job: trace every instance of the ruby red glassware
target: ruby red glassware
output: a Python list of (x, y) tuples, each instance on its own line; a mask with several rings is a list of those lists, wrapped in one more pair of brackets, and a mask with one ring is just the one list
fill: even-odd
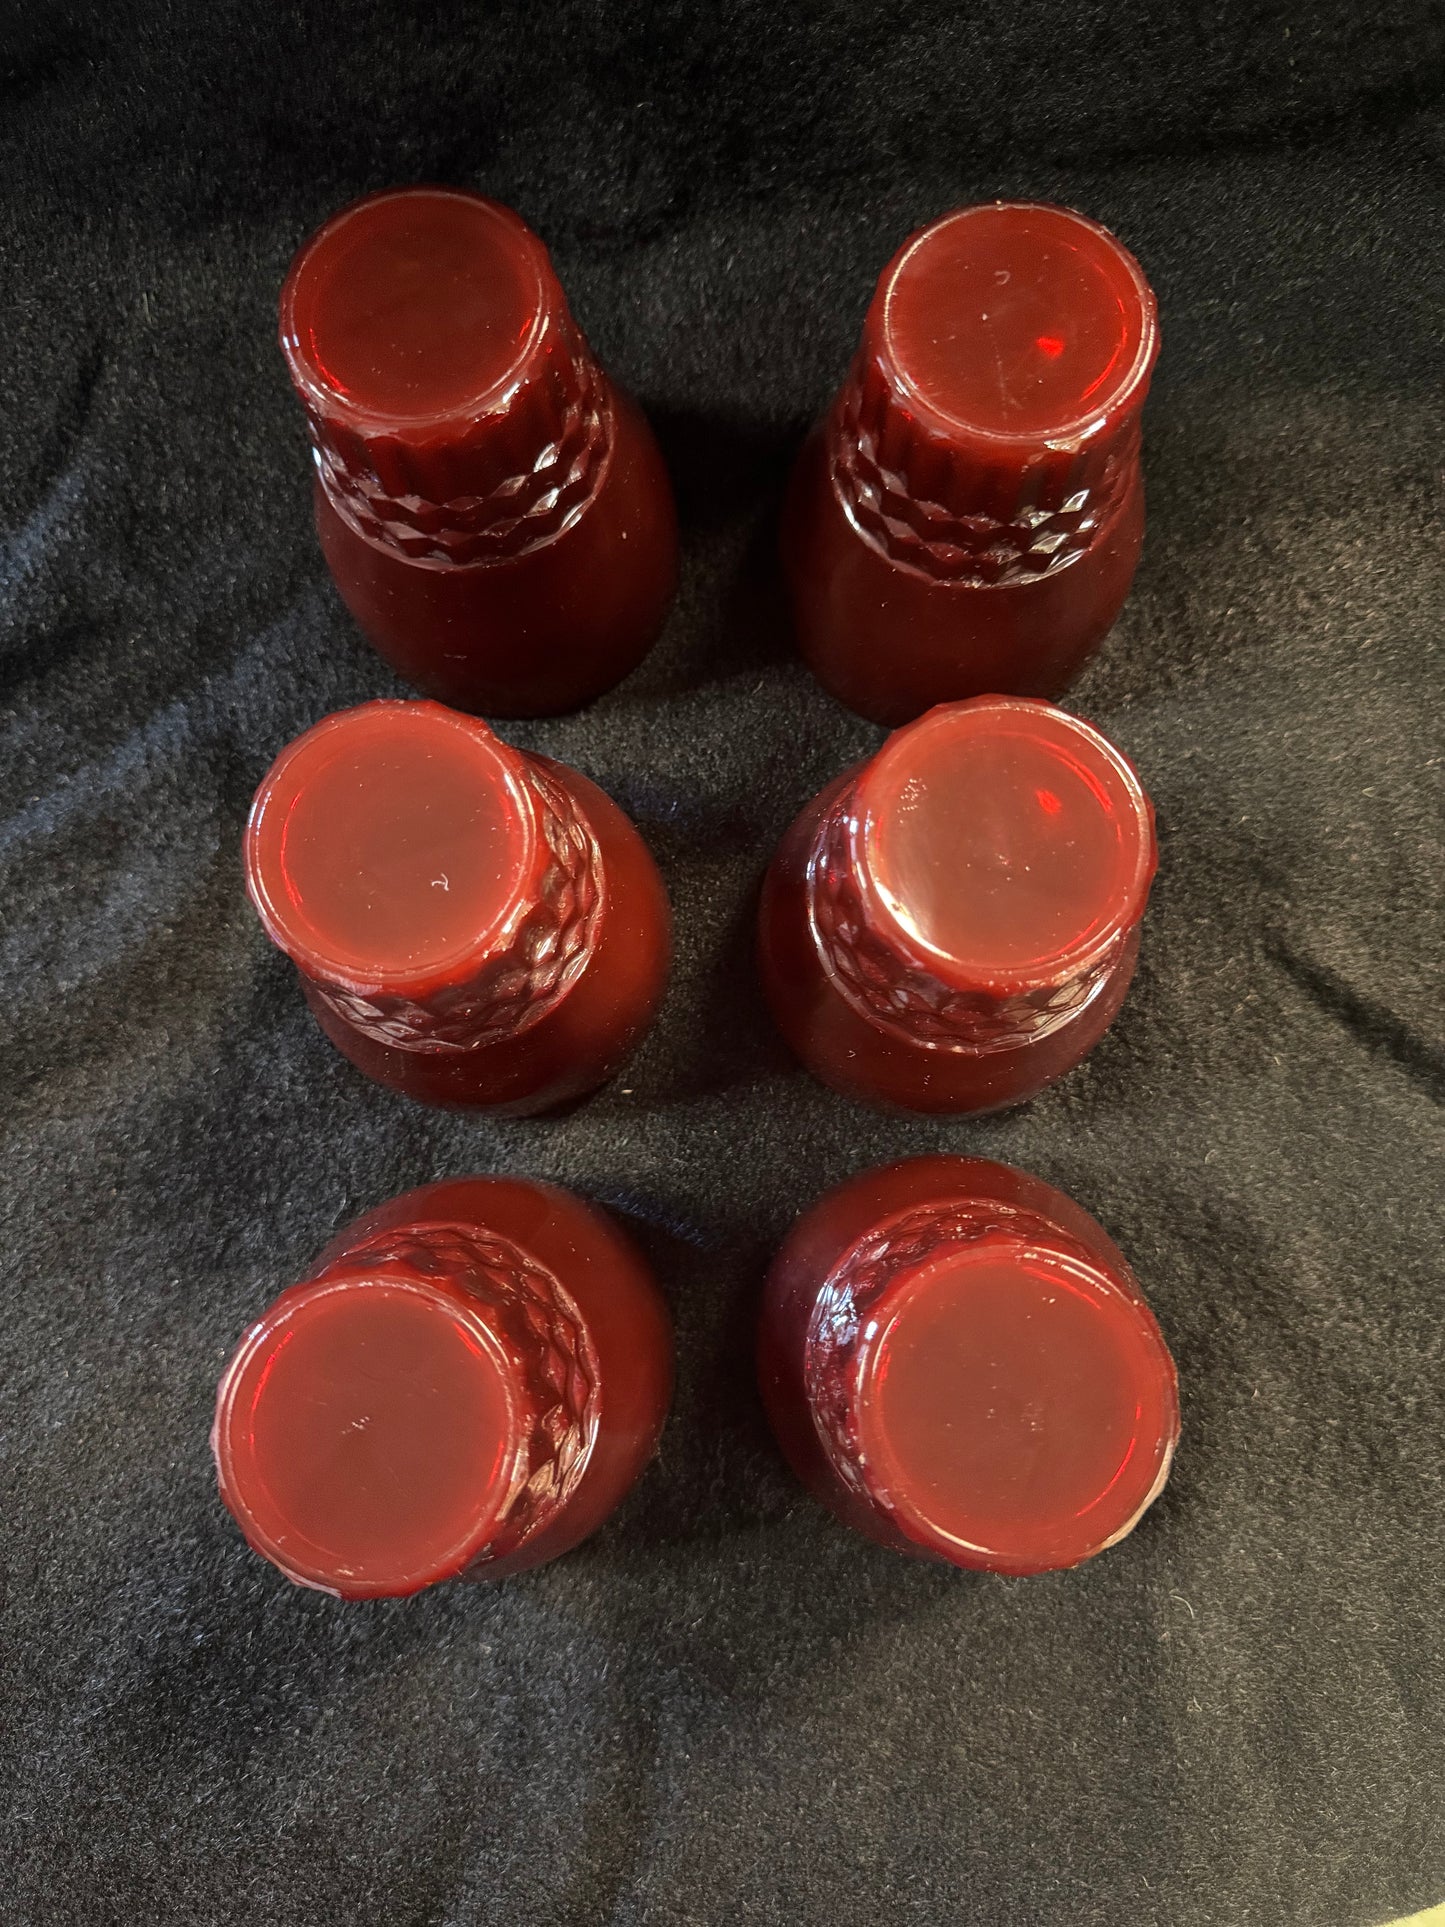
[(424, 1186), (362, 1217), (335, 1238), (306, 1279), (283, 1293), (243, 1337), (219, 1384), (212, 1442), (222, 1496), (251, 1546), (297, 1583), (351, 1599), (406, 1595), (449, 1578), (496, 1579), (552, 1559), (598, 1528), (624, 1497), (653, 1453), (671, 1395), (672, 1351), (668, 1314), (647, 1265), (625, 1235), (603, 1214), (557, 1186), (506, 1178), (470, 1178)]
[(1144, 526), (1139, 420), (1158, 346), (1155, 300), (1136, 261), (1106, 230), (1068, 210), (1034, 204), (997, 203), (957, 210), (912, 236), (884, 271), (870, 305), (852, 372), (799, 459), (784, 512), (783, 553), (799, 645), (819, 680), (843, 703), (875, 721), (896, 725), (941, 702), (989, 693), (1057, 697), (1089, 659), (1119, 614), (1139, 560)]
[(991, 697), (938, 707), (890, 736), (874, 757), (836, 780), (804, 810), (781, 842), (764, 885), (759, 924), (759, 964), (769, 1004), (786, 1040), (815, 1076), (846, 1095), (887, 1108), (936, 1113), (987, 1111), (1030, 1097), (1081, 1062), (1119, 1011), (1136, 965), (1141, 917), (1157, 863), (1152, 809), (1131, 765), (1096, 729), (1049, 704), (1020, 698)]
[(449, 188), (415, 187), (374, 194), (338, 212), (301, 248), (280, 297), (280, 339), (293, 384), (306, 414), (315, 460), (315, 514), (322, 548), (343, 601), (379, 652), (423, 694), (488, 715), (537, 716), (574, 708), (612, 686), (637, 665), (659, 632), (676, 585), (676, 519), (668, 478), (650, 430), (637, 407), (602, 371), (573, 319), (544, 245), (514, 212), (474, 194)]
[(660, 877), (636, 830), (613, 801), (578, 771), (505, 745), (483, 722), (430, 702), (369, 703), (325, 718), (284, 750), (258, 789), (243, 841), (247, 889), (268, 935), (297, 965), (306, 997), (324, 1033), (367, 1076), (425, 1102), (523, 1115), (558, 1108), (598, 1086), (619, 1068), (650, 1023), (663, 991), (669, 960), (669, 911)]
[(931, 1155), (868, 1171), (827, 1193), (793, 1228), (768, 1276), (759, 1342), (760, 1383), (775, 1432), (797, 1475), (842, 1520), (888, 1547), (956, 1565), (1021, 1575), (1074, 1566), (1115, 1544), (1131, 1531), (1166, 1483), (1179, 1433), (1178, 1383), (1170, 1352), (1125, 1260), (1097, 1223), (1065, 1195), (1022, 1171), (980, 1160)]

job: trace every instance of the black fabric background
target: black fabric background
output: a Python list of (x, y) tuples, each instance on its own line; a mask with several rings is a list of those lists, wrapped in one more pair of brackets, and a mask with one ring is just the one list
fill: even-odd
[[(1445, 23), (1438, 5), (1122, 5), (243, 5), (103, 11), (5, 1), (0, 132), (0, 935), (4, 1310), (0, 1318), (1, 1920), (17, 1923), (535, 1924), (980, 1922), (992, 1927), (1360, 1927), (1445, 1897), (1445, 1467), (1439, 1282), (1442, 255)], [(665, 640), (634, 678), (587, 713), (506, 733), (579, 765), (624, 802), (650, 839), (674, 896), (680, 946), (666, 1011), (628, 1075), (566, 1121), (503, 1124), (429, 1113), (367, 1085), (324, 1045), (242, 900), (237, 839), (251, 790), (282, 743), (334, 707), (399, 691), (345, 618), (312, 539), (302, 427), (274, 342), (275, 295), (291, 250), (324, 215), (361, 190), (421, 178), (481, 186), (541, 230), (596, 348), (657, 421), (683, 506), (685, 579)], [(749, 962), (752, 897), (767, 851), (805, 797), (879, 739), (809, 682), (780, 623), (769, 538), (787, 462), (844, 368), (874, 275), (908, 230), (954, 203), (999, 194), (1064, 199), (1124, 235), (1159, 290), (1165, 345), (1146, 419), (1150, 543), (1132, 601), (1073, 702), (1137, 759), (1160, 812), (1163, 862), (1132, 1000), (1087, 1067), (1014, 1115), (957, 1125), (885, 1120), (831, 1097), (788, 1062), (765, 1023)], [(654, 1259), (677, 1317), (680, 1383), (662, 1453), (614, 1525), (573, 1556), (525, 1579), (364, 1608), (294, 1591), (246, 1551), (215, 1498), (205, 1442), (214, 1377), (242, 1327), (351, 1214), (407, 1186), (470, 1169), (558, 1178), (621, 1212)], [(796, 1491), (769, 1440), (750, 1378), (751, 1322), (768, 1253), (818, 1190), (873, 1161), (941, 1146), (1014, 1160), (1072, 1192), (1129, 1252), (1180, 1360), (1187, 1427), (1172, 1486), (1130, 1543), (1075, 1574), (1006, 1583), (908, 1563), (851, 1536)]]

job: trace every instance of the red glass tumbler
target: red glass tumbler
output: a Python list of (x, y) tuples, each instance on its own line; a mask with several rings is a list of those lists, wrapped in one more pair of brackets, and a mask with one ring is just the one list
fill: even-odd
[(1141, 918), (1157, 860), (1152, 808), (1130, 764), (1097, 730), (1047, 703), (989, 696), (938, 708), (890, 736), (875, 757), (836, 780), (801, 814), (780, 844), (764, 885), (759, 924), (760, 966), (767, 998), (786, 1041), (815, 1075), (846, 1095), (887, 1108), (936, 1113), (985, 1112), (1028, 1098), (1078, 1064), (1099, 1040), (1119, 1010), (1136, 966)]
[(341, 597), (373, 644), (401, 675), (426, 694), (478, 713), (524, 717), (572, 709), (609, 688), (638, 664), (660, 630), (677, 581), (677, 532), (670, 484), (651, 432), (637, 407), (602, 371), (573, 319), (543, 243), (512, 211), (472, 193), (418, 186), (369, 196), (334, 215), (298, 252), (280, 298), (280, 339), (294, 387), (306, 413), (315, 459), (315, 513), (321, 544)]
[(932, 1155), (871, 1170), (828, 1192), (794, 1227), (769, 1274), (760, 1333), (760, 1381), (772, 1424), (797, 1476), (847, 1523), (888, 1547), (956, 1565), (1021, 1575), (1074, 1566), (1115, 1544), (1131, 1531), (1166, 1483), (1179, 1432), (1178, 1382), (1170, 1352), (1125, 1260), (1097, 1223), (1066, 1196), (1034, 1177), (997, 1163)]
[(220, 1381), (212, 1441), (222, 1496), (252, 1547), (297, 1583), (350, 1599), (406, 1595), (449, 1578), (495, 1579), (550, 1560), (588, 1536), (617, 1507), (653, 1453), (670, 1398), (673, 1350), (666, 1309), (642, 1256), (608, 1218), (557, 1186), (504, 1178), (470, 1178), (431, 1185), (393, 1200), (342, 1231), (306, 1279), (283, 1293), (244, 1337)]
[(1139, 420), (1158, 346), (1155, 299), (1136, 261), (1106, 230), (1076, 214), (1050, 206), (1000, 203), (956, 210), (912, 237), (884, 271), (869, 308), (857, 357), (839, 396), (800, 456), (784, 513), (783, 552), (799, 645), (817, 677), (840, 701), (872, 720), (896, 725), (941, 702), (994, 692), (1056, 697), (1084, 666), (1118, 616), (1139, 560), (1144, 526)]
[(669, 914), (661, 879), (636, 830), (612, 801), (578, 771), (507, 746), (482, 722), (430, 702), (370, 703), (326, 718), (285, 749), (257, 791), (243, 841), (247, 889), (269, 937), (296, 963), (310, 1007), (329, 1039), (369, 1077), (425, 1102), (523, 1115), (554, 1109), (598, 1086), (617, 1070), (652, 1021), (669, 964)]

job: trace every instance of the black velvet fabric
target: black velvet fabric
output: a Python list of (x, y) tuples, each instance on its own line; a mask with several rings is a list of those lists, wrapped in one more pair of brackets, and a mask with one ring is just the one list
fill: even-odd
[[(1441, 194), (1445, 28), (1435, 5), (1042, 6), (669, 4), (23, 7), (10, 0), (1, 37), (0, 1042), (4, 1310), (0, 1325), (0, 1919), (8, 1922), (543, 1927), (981, 1922), (991, 1927), (1364, 1927), (1445, 1897), (1445, 1439), (1438, 1259), (1441, 1132)], [(594, 346), (654, 416), (684, 518), (684, 583), (663, 643), (629, 682), (585, 713), (505, 733), (584, 768), (634, 814), (662, 865), (678, 917), (676, 976), (659, 1025), (618, 1083), (564, 1121), (508, 1124), (428, 1112), (369, 1086), (326, 1046), (242, 899), (237, 840), (251, 790), (285, 741), (335, 707), (400, 692), (340, 608), (311, 533), (303, 431), (274, 342), (275, 296), (292, 249), (326, 213), (364, 189), (421, 178), (475, 185), (514, 205), (543, 233)], [(1145, 422), (1151, 532), (1137, 588), (1103, 655), (1069, 699), (1135, 757), (1158, 805), (1163, 852), (1138, 981), (1117, 1027), (1078, 1074), (1012, 1115), (957, 1124), (885, 1119), (832, 1097), (787, 1060), (762, 1012), (749, 954), (754, 889), (771, 845), (808, 795), (881, 736), (825, 698), (790, 651), (771, 559), (776, 498), (802, 431), (842, 374), (874, 276), (908, 230), (951, 205), (999, 193), (1071, 202), (1126, 237), (1160, 293), (1164, 348)], [(653, 1258), (677, 1319), (680, 1387), (660, 1456), (615, 1522), (565, 1561), (507, 1584), (360, 1607), (293, 1590), (247, 1550), (216, 1499), (206, 1445), (214, 1378), (241, 1329), (351, 1214), (420, 1181), (480, 1169), (559, 1179), (620, 1212)], [(1186, 1427), (1173, 1484), (1131, 1541), (1077, 1573), (1009, 1583), (909, 1562), (853, 1537), (795, 1489), (769, 1438), (751, 1380), (751, 1327), (768, 1254), (817, 1191), (876, 1160), (938, 1147), (1034, 1169), (1092, 1209), (1131, 1257), (1180, 1360)]]

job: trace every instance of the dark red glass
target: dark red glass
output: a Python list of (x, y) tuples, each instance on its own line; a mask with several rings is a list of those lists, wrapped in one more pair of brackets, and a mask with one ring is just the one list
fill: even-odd
[(294, 387), (306, 412), (316, 465), (315, 506), (320, 542), (342, 598), (378, 651), (417, 689), (455, 706), (490, 715), (536, 716), (574, 708), (608, 689), (639, 663), (660, 630), (677, 581), (677, 531), (670, 484), (651, 432), (636, 405), (608, 380), (578, 329), (543, 244), (511, 210), (476, 195), (451, 188), (419, 187), (374, 194), (337, 213), (304, 245), (292, 265), (281, 296), (280, 337)]
[(256, 793), (245, 835), (246, 886), (268, 935), (297, 965), (311, 1009), (330, 1040), (368, 1076), (425, 1102), (527, 1114), (553, 1109), (596, 1087), (618, 1070), (651, 1021), (663, 991), (670, 954), (668, 905), (657, 869), (632, 824), (601, 790), (574, 769), (506, 745), (482, 722), (429, 702), (375, 702), (327, 717), (284, 750)]
[(800, 456), (784, 513), (783, 552), (800, 649), (822, 683), (851, 709), (883, 724), (903, 723), (936, 703), (994, 692), (1056, 697), (1094, 653), (1121, 609), (1139, 560), (1145, 522), (1138, 421), (1158, 348), (1155, 300), (1135, 259), (1103, 228), (1062, 208), (1000, 203), (958, 210), (911, 237), (884, 271), (867, 314), (861, 345), (846, 384)]
[(1176, 1373), (1167, 1345), (1121, 1253), (1089, 1214), (1041, 1180), (1004, 1165), (933, 1155), (870, 1170), (827, 1193), (795, 1226), (768, 1275), (760, 1334), (760, 1382), (774, 1430), (798, 1477), (848, 1524), (889, 1547), (961, 1566), (1021, 1575), (1074, 1566), (1115, 1544), (1131, 1531), (1166, 1483), (1180, 1428)]
[(1134, 974), (1142, 915), (1157, 861), (1152, 809), (1129, 762), (1093, 728), (1047, 703), (989, 696), (938, 708), (890, 736), (874, 758), (841, 776), (800, 815), (779, 846), (764, 887), (759, 925), (760, 967), (769, 1004), (787, 1041), (816, 1076), (846, 1095), (886, 1107), (937, 1113), (986, 1111), (1026, 1099), (1078, 1064), (1112, 1023)]
[(556, 1557), (596, 1529), (627, 1493), (655, 1449), (671, 1395), (672, 1347), (667, 1311), (641, 1254), (608, 1218), (557, 1186), (506, 1178), (467, 1178), (413, 1190), (355, 1221), (332, 1242), (307, 1278), (281, 1295), (243, 1338), (219, 1385), (212, 1441), (222, 1497), (252, 1546), (296, 1583), (354, 1599), (407, 1595), (451, 1577), (496, 1579)]

